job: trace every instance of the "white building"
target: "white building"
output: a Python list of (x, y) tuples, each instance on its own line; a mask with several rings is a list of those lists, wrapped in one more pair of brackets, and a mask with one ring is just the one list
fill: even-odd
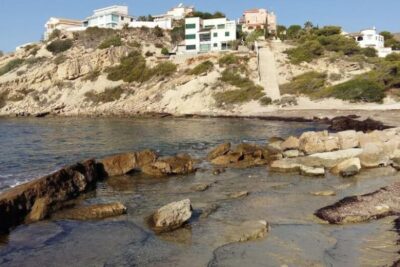
[(83, 23), (83, 27), (90, 27), (111, 28), (116, 28), (118, 29), (129, 23), (134, 21), (134, 17), (130, 16), (128, 12), (128, 6), (120, 6), (114, 5), (116, 6), (112, 6), (100, 9), (94, 10), (93, 15), (87, 18)]
[(277, 32), (277, 17), (274, 12), (271, 12), (265, 9), (252, 9), (250, 10), (246, 10), (243, 15), (240, 21), (242, 25), (242, 30), (245, 32), (251, 32), (258, 29), (263, 29), (261, 30), (267, 29), (269, 33), (273, 34)]
[(173, 25), (173, 21), (172, 18), (162, 18), (164, 19), (160, 19), (152, 21), (137, 21), (135, 20), (129, 23), (129, 27), (132, 28), (139, 28), (143, 27), (152, 28), (160, 27), (162, 29), (168, 30), (172, 29)]
[(191, 18), (185, 18), (185, 45), (187, 53), (200, 53), (212, 51), (221, 51), (230, 49), (229, 45), (231, 41), (237, 40), (237, 26), (236, 21), (230, 21), (225, 18), (221, 18), (204, 20), (198, 17)]
[(85, 29), (83, 26), (83, 22), (79, 20), (68, 19), (51, 17), (46, 23), (45, 26), (44, 40), (48, 39), (52, 32), (57, 29), (57, 30), (64, 31), (80, 31)]
[(168, 18), (174, 20), (181, 20), (185, 18), (186, 18), (187, 15), (189, 15), (194, 12), (194, 7), (192, 6), (184, 6), (182, 3), (178, 5), (179, 6), (173, 8), (168, 11), (167, 12), (166, 14), (156, 15), (153, 16), (154, 20), (155, 21), (162, 20)]
[(377, 50), (379, 58), (380, 57), (385, 57), (393, 52), (391, 48), (385, 48), (385, 41), (383, 36), (378, 34), (375, 27), (374, 28), (361, 31), (360, 33), (355, 35), (355, 39), (361, 48), (374, 48)]

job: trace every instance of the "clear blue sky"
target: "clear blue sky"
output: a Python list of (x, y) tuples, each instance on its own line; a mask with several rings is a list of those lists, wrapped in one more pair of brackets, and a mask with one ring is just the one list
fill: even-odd
[(309, 19), (317, 25), (341, 25), (347, 31), (352, 32), (375, 25), (380, 30), (388, 30), (394, 32), (400, 32), (400, 0), (381, 0), (377, 1), (367, 0), (249, 0), (190, 0), (186, 1), (180, 0), (0, 0), (0, 50), (11, 51), (19, 44), (35, 41), (40, 39), (44, 29), (44, 24), (50, 16), (81, 19), (90, 15), (94, 9), (116, 4), (125, 4), (129, 6), (131, 15), (137, 16), (142, 15), (163, 13), (170, 8), (176, 5), (181, 1), (188, 5), (193, 4), (199, 11), (212, 11), (219, 10), (227, 14), (230, 19), (239, 18), (245, 9), (257, 7), (265, 7), (276, 12), (278, 16), (279, 24), (287, 25), (296, 24), (302, 24)]

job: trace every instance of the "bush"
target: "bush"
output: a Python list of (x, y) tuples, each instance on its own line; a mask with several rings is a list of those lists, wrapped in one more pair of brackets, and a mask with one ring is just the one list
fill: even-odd
[(302, 28), (300, 25), (292, 25), (287, 29), (286, 33), (287, 31), (286, 35), (288, 39), (295, 39), (299, 38), (301, 34)]
[(93, 82), (97, 80), (101, 73), (101, 71), (97, 69), (95, 70), (93, 70), (86, 75), (83, 79), (83, 81), (91, 81)]
[(169, 50), (167, 48), (163, 47), (161, 50), (161, 54), (164, 55), (169, 55)]
[(259, 100), (259, 101), (261, 105), (266, 106), (271, 105), (273, 101), (272, 100), (270, 97), (266, 97), (266, 96), (264, 97)]
[(101, 43), (98, 48), (101, 49), (105, 49), (109, 48), (113, 46), (113, 47), (117, 47), (122, 45), (122, 42), (120, 37), (115, 35), (108, 38)]
[(41, 63), (47, 60), (46, 59), (45, 57), (32, 57), (27, 59), (26, 58), (25, 63), (29, 66), (31, 66), (36, 64)]
[(170, 76), (177, 71), (177, 66), (173, 63), (169, 61), (165, 61), (165, 62), (160, 63), (150, 71), (152, 75), (164, 77), (166, 77)]
[(361, 49), (361, 52), (367, 57), (377, 57), (377, 50), (375, 48), (369, 47), (367, 48), (365, 48)]
[(257, 100), (265, 96), (263, 87), (254, 84), (254, 82), (247, 78), (240, 76), (237, 69), (226, 69), (222, 74), (221, 81), (222, 81), (239, 88), (239, 89), (235, 90), (217, 93), (214, 96), (218, 106), (225, 104), (229, 105), (232, 104), (244, 103), (253, 100)]
[(148, 50), (145, 54), (146, 57), (150, 57), (154, 55), (154, 53), (149, 51)]
[(160, 27), (156, 26), (153, 30), (154, 31), (152, 31), (155, 36), (159, 38), (164, 36), (164, 32)]
[(358, 53), (362, 50), (360, 48), (354, 39), (345, 37), (346, 36), (338, 35), (332, 35), (328, 36), (322, 36), (318, 37), (318, 40), (322, 46), (324, 46), (325, 49), (329, 51), (340, 52), (340, 51), (344, 53), (344, 55), (353, 55)]
[(393, 54), (388, 54), (390, 55), (386, 56), (385, 60), (388, 61), (400, 61), (400, 53), (391, 53)]
[(50, 35), (49, 34), (48, 40), (52, 40), (60, 37), (61, 35), (61, 31), (59, 29), (55, 29), (55, 31), (54, 29)]
[(142, 44), (137, 41), (132, 41), (134, 42), (130, 42), (129, 41), (128, 46), (135, 48), (141, 48)]
[(291, 94), (298, 95), (303, 94), (309, 96), (315, 96), (318, 92), (324, 88), (326, 82), (327, 76), (325, 73), (312, 72), (308, 72), (293, 78), (292, 82), (282, 85), (280, 88), (282, 94)]
[(303, 62), (310, 62), (314, 59), (319, 57), (323, 54), (324, 50), (320, 43), (316, 41), (307, 41), (307, 42), (295, 48), (289, 49), (285, 51), (288, 55), (290, 61), (294, 64), (299, 64)]
[(185, 39), (185, 30), (184, 26), (177, 26), (179, 27), (174, 27), (170, 32), (171, 39), (172, 43), (176, 44), (179, 43)]
[(347, 82), (328, 88), (324, 94), (327, 97), (332, 97), (353, 102), (376, 102), (381, 103), (385, 96), (384, 87), (377, 82), (366, 79), (357, 78)]
[(46, 49), (54, 54), (57, 54), (68, 50), (72, 47), (73, 43), (74, 42), (70, 39), (65, 39), (67, 40), (56, 40), (47, 45)]
[(0, 76), (1, 76), (21, 66), (25, 61), (22, 59), (14, 59), (10, 61), (6, 64), (6, 65), (0, 68)]
[(214, 64), (210, 61), (206, 61), (201, 63), (194, 68), (188, 72), (188, 74), (193, 75), (199, 75), (210, 72), (214, 67)]
[(325, 26), (322, 28), (317, 30), (316, 33), (317, 35), (322, 36), (327, 36), (338, 35), (342, 33), (341, 27), (337, 26)]
[(85, 99), (86, 101), (90, 101), (96, 104), (101, 103), (106, 103), (116, 101), (120, 99), (122, 94), (126, 92), (119, 86), (116, 87), (112, 88), (106, 88), (104, 92), (98, 93), (92, 91), (85, 93)]
[(246, 45), (249, 45), (253, 43), (261, 37), (264, 36), (264, 30), (258, 29), (254, 31), (247, 36), (245, 40)]
[(239, 64), (240, 60), (239, 59), (236, 55), (232, 54), (226, 54), (220, 58), (218, 62), (221, 67), (226, 66), (228, 66), (234, 64)]

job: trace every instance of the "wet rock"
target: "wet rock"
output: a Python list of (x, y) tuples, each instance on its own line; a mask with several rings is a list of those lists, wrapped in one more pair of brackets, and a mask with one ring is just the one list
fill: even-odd
[(400, 212), (400, 183), (397, 183), (390, 186), (382, 188), (374, 192), (360, 196), (347, 197), (332, 205), (321, 209), (314, 214), (321, 219), (333, 224), (341, 224), (362, 222), (374, 219), (378, 219), (384, 217), (397, 214)]
[(337, 133), (337, 134), (339, 138), (340, 148), (343, 150), (360, 147), (358, 146), (360, 145), (359, 138), (357, 132), (353, 130), (348, 130), (350, 131), (345, 131)]
[(300, 167), (300, 173), (305, 176), (317, 177), (324, 176), (325, 176), (325, 169), (320, 167), (310, 167), (302, 165)]
[(154, 162), (155, 162), (158, 157), (156, 153), (150, 150), (142, 150), (144, 151), (137, 152), (135, 153), (136, 163), (136, 164), (138, 168), (142, 168), (142, 167), (150, 164)]
[(289, 159), (282, 159), (284, 160), (279, 160), (272, 162), (269, 169), (273, 172), (281, 172), (285, 173), (294, 172), (299, 172), (300, 170), (301, 164)]
[(59, 209), (65, 202), (75, 198), (93, 188), (95, 184), (101, 177), (99, 167), (95, 160), (88, 160), (62, 169), (52, 174), (32, 181), (13, 188), (0, 195), (0, 232), (7, 232), (10, 228), (18, 225), (26, 221), (33, 222), (47, 217), (53, 212)]
[(328, 191), (321, 191), (315, 192), (311, 192), (312, 195), (317, 196), (335, 196), (336, 194), (336, 192), (331, 190), (326, 190)]
[(322, 166), (326, 168), (332, 168), (334, 167), (345, 160), (352, 158), (356, 158), (356, 157), (360, 156), (363, 151), (364, 150), (357, 148), (352, 149), (342, 150), (331, 152), (319, 153), (308, 156), (307, 157), (299, 158), (297, 162), (306, 166)]
[(222, 156), (226, 154), (230, 151), (231, 147), (231, 143), (227, 143), (219, 145), (216, 147), (207, 155), (207, 159), (211, 161), (212, 160), (220, 156)]
[(290, 150), (298, 150), (300, 145), (300, 142), (298, 138), (296, 137), (291, 136), (282, 143), (281, 144), (281, 148), (283, 151)]
[(308, 155), (318, 153), (325, 152), (325, 149), (324, 138), (328, 137), (328, 133), (326, 131), (322, 132), (306, 132), (301, 135), (300, 139), (300, 143), (299, 147), (301, 151)]
[(300, 156), (300, 152), (297, 150), (287, 150), (283, 152), (283, 156), (286, 158), (295, 158)]
[(256, 145), (252, 144), (242, 143), (243, 144), (239, 144), (233, 151), (234, 153), (238, 153), (244, 155), (244, 156), (249, 155), (250, 155), (255, 158), (262, 158), (263, 156), (263, 149), (260, 147)]
[(154, 213), (151, 218), (151, 225), (155, 232), (161, 233), (162, 232), (166, 232), (174, 230), (180, 227), (190, 219), (192, 215), (192, 209), (190, 199), (186, 199), (181, 201), (171, 203), (161, 208)]
[(110, 217), (114, 217), (126, 214), (127, 209), (122, 203), (116, 202), (118, 203), (101, 204), (86, 206), (77, 207), (60, 211), (56, 213), (52, 216), (52, 219), (61, 220), (97, 220), (106, 218)]
[(210, 204), (204, 207), (201, 211), (201, 213), (200, 218), (204, 219), (209, 217), (210, 215), (218, 210), (219, 206), (219, 205), (215, 203), (211, 203), (213, 204)]
[(227, 194), (228, 198), (235, 199), (245, 197), (249, 195), (249, 192), (245, 191), (241, 191), (239, 192), (235, 192)]
[(266, 149), (270, 154), (274, 154), (281, 153), (283, 151), (281, 147), (281, 146), (283, 142), (281, 141), (274, 141), (276, 142), (271, 142), (266, 145)]
[(199, 192), (203, 192), (207, 190), (210, 186), (210, 184), (195, 184), (197, 185), (193, 185), (191, 188), (192, 191)]
[(247, 221), (242, 223), (238, 225), (231, 225), (226, 227), (226, 232), (225, 237), (228, 243), (240, 242), (244, 242), (256, 240), (265, 237), (268, 231), (268, 227), (269, 227), (267, 222), (263, 220), (257, 221)]
[(342, 162), (336, 166), (330, 171), (335, 174), (340, 175), (343, 177), (348, 177), (353, 176), (359, 173), (361, 169), (361, 162), (359, 158), (352, 158)]
[(213, 175), (221, 175), (219, 174), (223, 173), (227, 171), (223, 168), (215, 168), (213, 171)]
[(350, 130), (361, 131), (365, 132), (373, 130), (381, 130), (389, 128), (389, 126), (387, 126), (380, 122), (369, 118), (363, 121), (358, 120), (353, 116), (345, 116), (341, 117), (337, 117), (331, 120), (331, 125), (328, 130), (337, 131), (341, 131)]
[(172, 157), (166, 157), (158, 159), (156, 162), (146, 165), (142, 168), (142, 172), (148, 175), (155, 176), (181, 175), (188, 174), (195, 172), (196, 170), (194, 166), (194, 161), (189, 154), (179, 154)]
[(265, 150), (259, 146), (252, 144), (243, 143), (245, 144), (240, 144), (234, 149), (227, 153), (226, 155), (220, 156), (211, 161), (214, 165), (236, 168), (247, 168), (257, 166), (264, 165), (268, 162), (265, 158)]
[(220, 156), (212, 160), (212, 164), (216, 165), (220, 165), (225, 166), (229, 165), (233, 163), (236, 163), (243, 159), (244, 159), (244, 155), (240, 153), (237, 153), (231, 152), (226, 155)]
[(364, 146), (363, 151), (359, 157), (361, 161), (361, 165), (367, 168), (371, 168), (383, 166), (388, 166), (389, 164), (389, 156), (385, 153), (384, 149), (383, 144), (371, 143), (369, 143)]

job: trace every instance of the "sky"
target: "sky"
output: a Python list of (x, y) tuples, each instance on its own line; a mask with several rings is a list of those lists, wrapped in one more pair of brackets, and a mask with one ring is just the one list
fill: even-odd
[(236, 19), (240, 17), (244, 10), (254, 8), (266, 8), (276, 13), (278, 17), (278, 23), (283, 25), (302, 24), (308, 20), (319, 26), (328, 25), (340, 25), (348, 32), (355, 32), (365, 28), (376, 26), (379, 31), (384, 30), (395, 32), (400, 32), (400, 0), (290, 0), (180, 0), (0, 0), (0, 50), (8, 52), (12, 51), (19, 45), (30, 42), (40, 40), (44, 30), (44, 25), (50, 16), (57, 17), (82, 19), (91, 15), (92, 10), (116, 4), (128, 5), (130, 14), (134, 16), (153, 14), (161, 14), (182, 2), (187, 5), (194, 5), (197, 10), (212, 12), (218, 10), (223, 12), (231, 19)]

